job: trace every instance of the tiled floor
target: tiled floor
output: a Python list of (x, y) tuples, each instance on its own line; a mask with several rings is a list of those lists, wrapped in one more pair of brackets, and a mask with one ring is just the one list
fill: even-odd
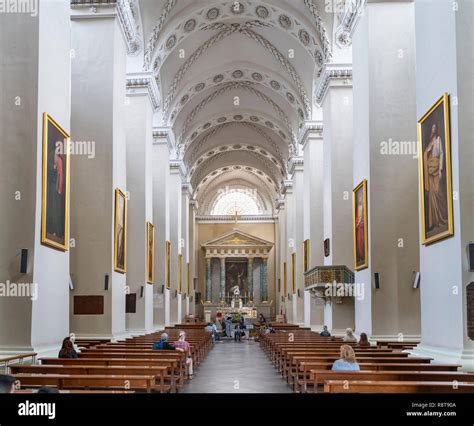
[(290, 388), (276, 370), (260, 347), (258, 343), (245, 341), (239, 342), (228, 341), (221, 343), (216, 343), (196, 372), (193, 380), (188, 383), (181, 392), (186, 393), (292, 393)]

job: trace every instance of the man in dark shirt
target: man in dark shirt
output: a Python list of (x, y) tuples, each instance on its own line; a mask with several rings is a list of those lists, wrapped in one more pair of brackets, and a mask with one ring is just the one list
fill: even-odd
[(325, 324), (323, 327), (323, 330), (320, 334), (320, 336), (325, 337), (330, 337), (331, 335), (328, 330), (328, 328)]
[(162, 333), (160, 337), (160, 341), (159, 342), (155, 342), (153, 346), (153, 349), (162, 350), (175, 350), (175, 347), (168, 342), (168, 334), (166, 333)]

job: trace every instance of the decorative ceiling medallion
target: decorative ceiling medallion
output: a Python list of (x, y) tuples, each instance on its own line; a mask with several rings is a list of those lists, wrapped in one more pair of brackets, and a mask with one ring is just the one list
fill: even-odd
[(298, 108), (298, 113), (302, 121), (303, 119), (304, 121), (305, 116), (304, 118), (304, 113), (301, 108)]
[(286, 139), (286, 136), (280, 129), (279, 134), (283, 139)]
[(273, 80), (272, 80), (270, 84), (272, 88), (276, 90), (280, 90), (281, 86), (277, 81)]
[(218, 83), (222, 82), (224, 78), (224, 75), (223, 74), (219, 74), (217, 75), (213, 78), (213, 82), (217, 84)]
[(220, 14), (220, 10), (217, 8), (211, 8), (207, 13), (207, 15), (206, 15), (209, 20), (214, 20), (218, 18)]
[(161, 57), (159, 56), (155, 59), (154, 63), (153, 68), (156, 73), (158, 71), (161, 64)]
[(225, 146), (221, 147), (219, 149), (220, 152), (223, 152), (227, 150), (227, 147)]
[(263, 76), (259, 73), (258, 72), (254, 72), (252, 75), (252, 77), (254, 80), (259, 82), (263, 80)]
[(264, 19), (268, 18), (269, 14), (269, 12), (267, 8), (263, 6), (258, 6), (256, 9), (256, 13), (259, 18)]
[(251, 151), (254, 151), (255, 149), (255, 147), (250, 145), (246, 147), (248, 148), (247, 149)]
[(212, 156), (216, 153), (214, 151), (210, 151), (208, 154), (208, 157)]
[(239, 79), (243, 77), (244, 73), (240, 70), (236, 70), (232, 73), (232, 77), (236, 79)]
[(218, 124), (219, 123), (223, 123), (227, 121), (227, 118), (225, 117), (221, 117), (217, 119)]
[(207, 122), (209, 123), (207, 123), (203, 125), (203, 129), (205, 130), (211, 127), (211, 123)]
[(176, 37), (177, 36), (173, 35), (169, 37), (166, 42), (166, 49), (169, 50), (170, 50), (175, 46), (176, 42)]
[(241, 166), (234, 166), (234, 170), (241, 170)]
[(289, 102), (293, 104), (295, 102), (295, 98), (289, 91), (286, 95)]
[(205, 83), (200, 83), (195, 86), (195, 91), (198, 92), (204, 89), (205, 87)]
[(189, 95), (184, 95), (181, 99), (180, 103), (182, 104), (180, 105), (184, 105), (189, 99)]
[(250, 116), (250, 120), (254, 122), (258, 122), (259, 120), (260, 119), (256, 116)]
[(286, 15), (280, 15), (279, 20), (280, 25), (285, 29), (290, 29), (292, 26), (292, 22), (290, 18)]
[(191, 135), (191, 139), (195, 139), (197, 137), (198, 133), (199, 132), (195, 132)]
[(176, 116), (176, 111), (173, 111), (170, 118), (171, 121), (174, 121), (174, 119)]
[(322, 53), (318, 50), (317, 51), (316, 49), (315, 54), (316, 61), (321, 68), (324, 62), (324, 57)]
[(233, 145), (233, 147), (232, 148), (236, 150), (239, 150), (243, 147), (240, 145)]
[(261, 149), (260, 148), (260, 153), (266, 156), (269, 154), (265, 151)]
[(306, 46), (308, 46), (310, 43), (310, 36), (308, 32), (306, 30), (302, 29), (299, 32), (299, 37), (302, 43)]
[(243, 120), (243, 116), (241, 115), (236, 115), (232, 118), (234, 118), (234, 120), (239, 121)]
[(273, 129), (274, 128), (274, 124), (272, 122), (268, 121), (265, 122), (265, 123), (268, 127)]
[(239, 1), (235, 1), (231, 6), (230, 9), (233, 14), (238, 15), (242, 14), (245, 10), (245, 9), (244, 5), (240, 2)]
[(194, 30), (196, 26), (196, 20), (194, 19), (190, 19), (185, 23), (184, 28), (184, 30), (189, 33), (190, 32)]

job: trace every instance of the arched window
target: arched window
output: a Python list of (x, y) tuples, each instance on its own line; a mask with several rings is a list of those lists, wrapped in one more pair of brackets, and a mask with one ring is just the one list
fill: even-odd
[(211, 214), (214, 215), (258, 215), (262, 213), (257, 201), (257, 198), (252, 194), (250, 190), (240, 189), (233, 189), (225, 192), (218, 197), (214, 204)]

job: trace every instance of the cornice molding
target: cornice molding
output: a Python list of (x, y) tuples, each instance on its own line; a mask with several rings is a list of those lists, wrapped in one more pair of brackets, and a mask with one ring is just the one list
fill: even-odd
[(298, 139), (299, 144), (302, 145), (303, 149), (304, 149), (308, 141), (312, 138), (317, 138), (319, 139), (323, 137), (323, 121), (306, 121), (301, 129)]
[(142, 44), (140, 31), (140, 27), (135, 18), (132, 7), (138, 10), (136, 0), (70, 0), (70, 5), (71, 9), (82, 9), (89, 8), (88, 12), (81, 12), (80, 14), (72, 15), (72, 19), (89, 18), (95, 18), (114, 17), (108, 13), (100, 13), (97, 8), (115, 8), (115, 12), (120, 24), (127, 48), (127, 54), (132, 55), (137, 55), (142, 49)]
[(172, 174), (179, 174), (181, 178), (182, 184), (182, 185), (187, 183), (186, 179), (187, 175), (187, 173), (185, 165), (183, 161), (182, 160), (172, 159), (169, 163), (169, 167), (171, 175)]
[(174, 135), (172, 129), (168, 127), (153, 127), (153, 145), (167, 145), (170, 154), (174, 149)]
[(288, 161), (288, 171), (290, 176), (293, 176), (295, 172), (299, 170), (302, 171), (304, 167), (304, 158), (300, 156), (292, 156)]
[(323, 68), (323, 70), (315, 92), (315, 97), (316, 103), (321, 107), (323, 103), (328, 90), (331, 84), (337, 83), (340, 85), (348, 86), (352, 85), (352, 64), (338, 64), (326, 63)]
[(152, 73), (135, 73), (131, 74), (128, 74), (126, 82), (127, 94), (128, 96), (132, 96), (139, 95), (143, 93), (144, 89), (149, 97), (154, 113), (158, 110), (160, 106), (160, 96), (158, 86), (154, 77)]

